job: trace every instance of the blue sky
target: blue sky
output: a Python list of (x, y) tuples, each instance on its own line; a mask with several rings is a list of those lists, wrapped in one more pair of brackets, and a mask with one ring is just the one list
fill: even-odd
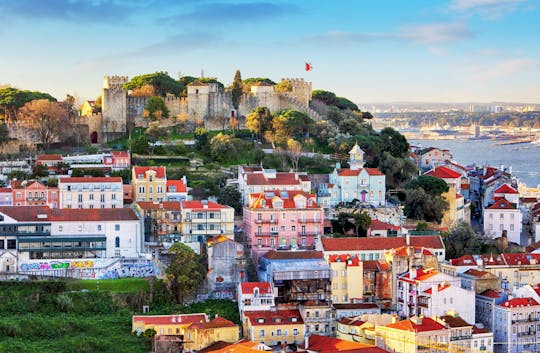
[[(240, 69), (243, 77), (268, 77), (278, 82), (282, 77), (301, 77), (313, 82), (313, 89), (327, 89), (358, 103), (404, 101), (447, 102), (480, 102), (503, 101), (540, 103), (540, 0), (394, 0), (303, 1), (143, 0), (18, 0), (0, 2), (0, 35), (2, 46), (0, 65), (0, 84), (10, 84), (19, 88), (48, 92), (62, 100), (68, 92), (87, 100), (99, 96), (103, 76), (116, 74), (131, 76), (158, 71), (167, 71), (171, 76), (186, 75), (215, 77), (227, 85), (231, 82), (236, 69)], [(304, 62), (311, 62), (314, 68), (310, 73), (304, 70)]]

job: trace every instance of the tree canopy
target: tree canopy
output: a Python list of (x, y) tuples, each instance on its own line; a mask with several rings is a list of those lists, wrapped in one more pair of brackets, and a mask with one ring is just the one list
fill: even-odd
[(312, 98), (320, 101), (324, 103), (329, 106), (334, 106), (340, 109), (340, 110), (344, 110), (348, 109), (354, 111), (359, 111), (358, 106), (348, 99), (343, 97), (337, 97), (333, 92), (322, 90), (314, 90), (312, 93)]
[(162, 97), (155, 96), (148, 99), (143, 115), (153, 120), (158, 120), (162, 118), (169, 118), (169, 111)]
[(43, 99), (56, 102), (56, 99), (49, 94), (36, 91), (21, 90), (14, 88), (10, 87), (0, 88), (0, 106), (4, 111), (4, 115), (6, 120), (12, 120), (17, 118), (17, 111), (27, 103), (34, 100)]
[(171, 261), (165, 272), (166, 274), (165, 282), (169, 292), (177, 301), (177, 303), (183, 305), (188, 297), (194, 294), (204, 281), (206, 271), (202, 256), (198, 255), (190, 248), (181, 242), (176, 242), (168, 250), (168, 254), (171, 255)]
[(465, 222), (461, 222), (454, 227), (454, 228), (450, 230), (449, 234), (443, 238), (446, 250), (446, 257), (450, 259), (459, 257), (466, 254), (476, 254), (481, 252), (483, 244), (476, 236), (470, 224)]
[(423, 188), (418, 188), (414, 189), (408, 189), (405, 191), (404, 212), (406, 216), (418, 220), (424, 220), (428, 222), (433, 221), (439, 223), (441, 222), (445, 211), (447, 210), (449, 206), (448, 202), (441, 197), (428, 194)]
[(155, 93), (157, 95), (163, 97), (168, 94), (172, 94), (176, 96), (181, 96), (183, 90), (185, 86), (171, 77), (165, 72), (156, 72), (154, 73), (141, 75), (133, 77), (130, 81), (124, 84), (124, 88), (128, 90), (140, 89), (142, 86), (149, 85), (154, 87)]
[(241, 74), (239, 70), (237, 70), (234, 77), (231, 87), (231, 98), (234, 109), (238, 110), (240, 99), (242, 95), (243, 91), (243, 87), (242, 83)]
[(49, 148), (50, 144), (58, 140), (65, 132), (71, 124), (67, 111), (64, 107), (55, 101), (44, 99), (38, 99), (26, 103), (20, 110), (20, 120), (22, 124), (35, 132), (43, 145), (45, 150)]
[(443, 180), (432, 176), (426, 175), (422, 175), (416, 179), (412, 180), (407, 184), (407, 188), (410, 189), (421, 188), (425, 191), (430, 195), (434, 196), (438, 196), (446, 192), (448, 192), (449, 188), (448, 184)]
[(246, 125), (247, 129), (261, 136), (268, 130), (272, 129), (272, 115), (267, 107), (258, 107), (257, 109), (250, 113), (246, 116)]

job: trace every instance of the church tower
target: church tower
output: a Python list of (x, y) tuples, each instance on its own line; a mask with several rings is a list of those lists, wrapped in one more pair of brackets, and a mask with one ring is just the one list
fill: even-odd
[(349, 152), (350, 157), (349, 160), (350, 169), (353, 170), (357, 170), (363, 168), (364, 162), (364, 151), (359, 147), (357, 143), (356, 142), (354, 146), (353, 147)]

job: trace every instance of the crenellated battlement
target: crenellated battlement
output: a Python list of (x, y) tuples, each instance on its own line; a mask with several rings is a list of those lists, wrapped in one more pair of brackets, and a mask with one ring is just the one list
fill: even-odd
[(123, 89), (123, 84), (127, 83), (129, 80), (128, 76), (118, 76), (114, 75), (116, 76), (104, 76), (103, 83), (103, 88), (105, 89), (110, 88), (108, 89), (113, 88), (117, 86), (119, 86)]

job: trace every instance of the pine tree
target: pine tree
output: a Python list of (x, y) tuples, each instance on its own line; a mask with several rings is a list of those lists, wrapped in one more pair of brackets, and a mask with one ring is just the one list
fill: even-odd
[(239, 104), (240, 99), (243, 91), (243, 88), (241, 74), (239, 70), (237, 70), (235, 74), (231, 88), (231, 93), (232, 103), (235, 110), (238, 110)]

